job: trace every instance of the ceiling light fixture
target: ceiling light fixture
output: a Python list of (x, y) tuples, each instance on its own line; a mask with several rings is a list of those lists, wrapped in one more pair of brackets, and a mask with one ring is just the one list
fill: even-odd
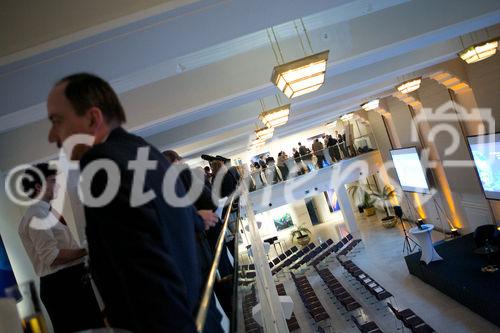
[(318, 90), (324, 82), (329, 50), (316, 54), (281, 65), (274, 67), (271, 80), (288, 98), (293, 98)]
[(353, 113), (350, 113), (346, 114), (340, 117), (342, 118), (339, 118), (343, 121), (348, 121), (354, 118), (354, 114)]
[(460, 58), (468, 64), (475, 63), (490, 57), (494, 55), (498, 48), (499, 44), (498, 40), (494, 40), (482, 43), (481, 43), (468, 47), (458, 54)]
[(333, 122), (329, 122), (325, 124), (325, 127), (328, 128), (335, 128), (337, 125), (337, 121), (331, 121)]
[(422, 79), (420, 78), (414, 78), (416, 79), (409, 80), (403, 83), (397, 87), (397, 90), (402, 93), (407, 94), (411, 92), (416, 91), (420, 87)]
[(264, 141), (269, 139), (272, 138), (274, 130), (274, 128), (262, 127), (264, 128), (262, 128), (255, 130), (255, 135), (256, 133), (257, 138)]
[(379, 104), (379, 99), (375, 99), (361, 105), (361, 108), (367, 111), (373, 110), (378, 108)]
[[(305, 57), (300, 59), (285, 63), (283, 55), (273, 28), (267, 30), (270, 43), (278, 65), (273, 68), (271, 80), (288, 98), (293, 98), (318, 90), (324, 82), (329, 50), (314, 54), (314, 51), (304, 23), (300, 18), (301, 27), (306, 39), (310, 53), (308, 57), (300, 32), (295, 20), (294, 24), (300, 44), (304, 53)], [(271, 37), (271, 32), (275, 39), (276, 50)]]
[(259, 149), (263, 147), (267, 141), (257, 138), (253, 140), (252, 140), (249, 146), (251, 150), (252, 149)]
[(283, 125), (287, 123), (288, 121), (290, 110), (290, 104), (282, 106), (266, 111), (262, 112), (259, 116), (259, 118), (267, 128), (275, 128)]

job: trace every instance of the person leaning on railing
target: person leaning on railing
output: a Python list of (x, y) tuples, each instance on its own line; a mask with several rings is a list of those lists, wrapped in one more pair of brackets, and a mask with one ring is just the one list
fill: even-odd
[(288, 166), (286, 164), (287, 157), (285, 152), (282, 151), (278, 153), (277, 166), (281, 172), (282, 178), (282, 180), (286, 180), (288, 178), (289, 172)]
[[(115, 92), (107, 82), (92, 74), (80, 73), (63, 78), (54, 86), (47, 99), (47, 112), (52, 124), (49, 133), (49, 141), (60, 147), (73, 135), (81, 134), (93, 137), (91, 145), (84, 145), (71, 155), (71, 159), (79, 161), (82, 174), (81, 187), (91, 189), (93, 195), (104, 193), (109, 183), (119, 185), (115, 196), (103, 205), (90, 205), (84, 197), (84, 206), (91, 273), (105, 303), (107, 318), (111, 326), (139, 333), (192, 332), (196, 331), (195, 318), (203, 284), (196, 248), (195, 230), (204, 230), (203, 220), (192, 206), (176, 207), (168, 203), (163, 194), (163, 181), (170, 164), (158, 150), (142, 138), (127, 132), (122, 126), (126, 119), (124, 110)], [(148, 169), (142, 184), (144, 188), (154, 194), (152, 200), (133, 206), (133, 172), (128, 168), (129, 162), (136, 161), (141, 151), (146, 151), (148, 160), (154, 162), (154, 169)], [(98, 164), (100, 160), (112, 163), (119, 173), (96, 172), (94, 177), (84, 176), (88, 166)], [(181, 197), (185, 192), (180, 182), (173, 182), (172, 189)]]
[(320, 139), (316, 138), (312, 145), (312, 148), (315, 155), (317, 159), (317, 166), (319, 169), (323, 168), (323, 161), (325, 160), (323, 150), (323, 144), (318, 140)]
[[(218, 271), (221, 277), (220, 282), (215, 285), (216, 293), (225, 312), (230, 318), (232, 311), (232, 299), (233, 295), (232, 276), (234, 269), (230, 261), (227, 251), (234, 257), (234, 233), (237, 232), (234, 228), (233, 218), (227, 229), (231, 230), (225, 236)], [(236, 167), (230, 165), (230, 160), (220, 156), (201, 155), (202, 159), (208, 161), (210, 164), (213, 174), (211, 191), (215, 191), (223, 198), (228, 197), (235, 192), (241, 177)], [(215, 252), (218, 238), (222, 230), (222, 223), (218, 223), (215, 228), (210, 229), (207, 233), (207, 237), (212, 250)], [(224, 217), (228, 209), (231, 209), (231, 216), (235, 216), (232, 212), (238, 210), (238, 202), (236, 199), (234, 207), (224, 207), (222, 214)], [(220, 188), (216, 189), (213, 187), (215, 181), (218, 177), (222, 177)]]
[[(201, 193), (196, 197), (190, 198), (199, 215), (204, 216), (205, 226), (205, 231), (199, 230), (196, 234), (198, 256), (203, 278), (202, 279), (203, 282), (207, 280), (208, 275), (213, 259), (213, 251), (209, 243), (206, 233), (210, 228), (215, 228), (216, 224), (220, 226), (221, 224), (218, 218), (214, 213), (217, 208), (212, 199), (211, 190), (205, 183), (204, 171), (200, 168), (199, 170), (190, 170), (189, 166), (183, 162), (182, 157), (176, 152), (172, 150), (168, 150), (163, 152), (164, 157), (172, 164), (172, 167), (177, 167), (181, 168), (179, 177), (185, 188), (186, 192), (189, 192), (194, 182), (198, 186), (202, 187)], [(212, 297), (207, 314), (207, 320), (205, 328), (207, 332), (216, 332), (221, 330), (220, 325), (215, 325), (220, 321), (222, 317), (216, 306), (215, 299)]]

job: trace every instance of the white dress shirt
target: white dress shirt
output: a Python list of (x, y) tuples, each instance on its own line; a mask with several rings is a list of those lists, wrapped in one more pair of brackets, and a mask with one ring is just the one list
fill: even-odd
[(68, 227), (60, 222), (58, 218), (51, 212), (49, 203), (40, 200), (39, 202), (29, 207), (22, 219), (18, 229), (19, 234), (26, 251), (33, 265), (36, 274), (41, 277), (55, 272), (63, 268), (69, 267), (83, 262), (83, 258), (61, 265), (51, 265), (58, 255), (60, 249), (77, 249), (81, 248), (74, 239)]

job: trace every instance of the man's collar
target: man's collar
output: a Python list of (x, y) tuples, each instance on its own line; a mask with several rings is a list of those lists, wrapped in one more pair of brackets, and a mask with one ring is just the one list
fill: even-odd
[(39, 207), (43, 209), (48, 211), (50, 208), (50, 203), (43, 200), (39, 200), (38, 202), (34, 204), (34, 205)]

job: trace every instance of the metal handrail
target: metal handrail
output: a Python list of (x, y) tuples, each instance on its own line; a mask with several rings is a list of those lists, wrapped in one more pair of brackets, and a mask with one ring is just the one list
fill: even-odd
[(238, 313), (237, 309), (238, 303), (238, 291), (239, 277), (238, 273), (239, 263), (239, 257), (238, 253), (239, 249), (239, 239), (240, 235), (239, 230), (241, 221), (240, 218), (240, 211), (238, 208), (237, 215), (235, 224), (234, 243), (234, 262), (233, 285), (233, 310), (231, 316), (230, 324), (230, 328), (229, 332), (236, 332), (238, 327), (237, 323)]
[(237, 195), (233, 194), (228, 201), (229, 201), (228, 208), (226, 214), (224, 218), (224, 223), (217, 241), (214, 255), (214, 259), (211, 266), (209, 271), (208, 276), (207, 282), (203, 291), (202, 296), (199, 307), (195, 322), (196, 328), (198, 332), (202, 332), (205, 324), (207, 313), (210, 303), (213, 292), (216, 276), (217, 270), (220, 260), (223, 246), (224, 242), (224, 238), (226, 231), (228, 227), (229, 220), (231, 213), (233, 204)]

